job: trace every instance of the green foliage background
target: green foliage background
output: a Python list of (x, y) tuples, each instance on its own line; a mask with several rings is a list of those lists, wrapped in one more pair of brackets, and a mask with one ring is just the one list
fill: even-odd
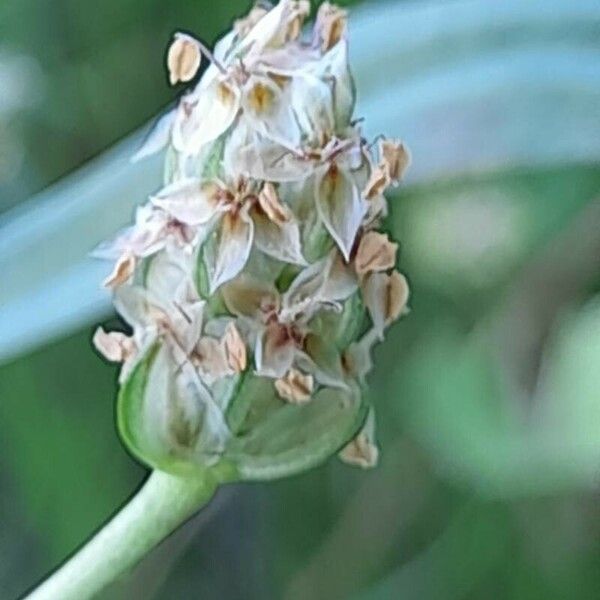
[[(412, 315), (394, 328), (387, 343), (378, 350), (371, 388), (377, 406), (382, 465), (371, 473), (358, 472), (335, 462), (301, 477), (272, 484), (240, 486), (222, 490), (214, 504), (165, 543), (128, 578), (107, 591), (106, 598), (383, 599), (594, 598), (600, 588), (600, 514), (597, 485), (600, 462), (600, 238), (600, 170), (594, 164), (567, 164), (530, 170), (523, 168), (465, 176), (402, 189), (393, 200), (389, 228), (402, 242), (401, 264), (413, 286)], [(108, 0), (90, 4), (66, 0), (5, 1), (0, 7), (0, 57), (26, 54), (35, 60), (23, 74), (23, 96), (13, 112), (0, 114), (0, 211), (9, 208), (79, 165), (143, 123), (174, 97), (161, 66), (168, 38), (177, 27), (189, 27), (211, 41), (246, 4), (242, 2)], [(104, 364), (90, 348), (91, 327), (0, 368), (0, 598), (14, 598), (73, 550), (131, 494), (145, 475), (120, 446), (114, 427), (115, 369)]]

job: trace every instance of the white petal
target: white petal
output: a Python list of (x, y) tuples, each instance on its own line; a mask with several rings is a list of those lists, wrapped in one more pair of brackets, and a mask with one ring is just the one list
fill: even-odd
[(293, 216), (289, 221), (279, 224), (274, 223), (265, 214), (257, 210), (253, 210), (252, 215), (255, 227), (255, 242), (257, 247), (266, 254), (284, 262), (295, 264), (303, 265), (307, 264), (302, 254), (299, 225)]
[(222, 344), (217, 339), (210, 337), (203, 337), (197, 343), (193, 360), (194, 365), (198, 368), (204, 380), (210, 385), (216, 381), (232, 373), (227, 363), (227, 358)]
[(152, 258), (147, 268), (144, 280), (145, 287), (153, 303), (166, 311), (168, 311), (174, 299), (180, 299), (182, 294), (175, 295), (178, 291), (188, 285), (191, 266), (190, 259), (185, 257), (181, 252), (177, 253), (161, 252)]
[(349, 264), (345, 263), (340, 253), (336, 250), (334, 250), (330, 259), (328, 274), (323, 286), (320, 291), (320, 297), (323, 301), (330, 302), (338, 302), (348, 299), (358, 288), (358, 281), (353, 269)]
[(214, 47), (213, 54), (214, 56), (219, 62), (224, 63), (233, 47), (234, 41), (235, 43), (237, 37), (237, 33), (233, 30), (232, 30), (217, 42)]
[(346, 261), (350, 260), (350, 255), (357, 233), (367, 209), (367, 205), (361, 197), (361, 193), (350, 174), (344, 169), (332, 164), (322, 176), (316, 178), (316, 202), (319, 213), (327, 229), (334, 239), (342, 252)]
[(148, 309), (149, 305), (148, 296), (148, 292), (143, 288), (139, 286), (125, 285), (117, 289), (114, 296), (114, 304), (117, 311), (122, 318), (133, 328), (136, 335), (142, 330), (152, 325), (148, 315)]
[(216, 77), (205, 89), (199, 87), (193, 94), (183, 97), (178, 108), (173, 128), (173, 145), (177, 150), (186, 154), (197, 154), (203, 146), (217, 138), (228, 129), (237, 115), (240, 105), (240, 93), (237, 87), (225, 83)]
[(321, 295), (321, 290), (325, 282), (329, 268), (330, 257), (327, 257), (309, 266), (301, 271), (295, 278), (283, 297), (282, 306), (282, 316), (286, 319), (294, 319), (298, 313), (306, 311), (314, 304), (319, 302)]
[(197, 179), (185, 178), (167, 186), (151, 198), (152, 203), (166, 211), (180, 222), (193, 226), (207, 223), (220, 209), (216, 201), (211, 197), (210, 192), (213, 188)]
[(91, 256), (98, 259), (115, 260), (119, 259), (121, 256), (131, 248), (131, 240), (132, 240), (135, 228), (134, 226), (130, 226), (118, 233), (116, 237), (111, 240), (101, 242), (92, 252)]
[(278, 5), (273, 8), (262, 18), (257, 23), (241, 41), (236, 48), (236, 54), (245, 54), (246, 59), (249, 60), (260, 55), (265, 48), (271, 44), (274, 39), (278, 36), (290, 9), (291, 0), (281, 0)]
[(226, 173), (238, 174), (254, 179), (275, 182), (289, 182), (302, 180), (311, 175), (315, 167), (313, 162), (304, 159), (289, 149), (261, 135), (250, 125), (243, 115), (228, 138), (225, 148), (223, 162)]
[(136, 162), (154, 154), (165, 148), (169, 143), (177, 109), (173, 109), (159, 118), (157, 122), (153, 125), (150, 131), (140, 147), (131, 159), (132, 162)]
[(287, 148), (296, 149), (300, 145), (301, 133), (291, 108), (291, 100), (289, 90), (290, 86), (289, 82), (285, 83), (283, 91), (270, 77), (258, 76), (252, 76), (244, 87), (242, 98), (242, 104), (247, 122), (262, 135)]
[(353, 114), (355, 101), (355, 93), (354, 82), (349, 68), (348, 51), (348, 45), (347, 40), (342, 39), (326, 53), (318, 64), (320, 72), (318, 74), (321, 78), (328, 77), (333, 79), (333, 91), (335, 120), (338, 128), (347, 126)]
[(292, 92), (292, 108), (303, 134), (307, 140), (317, 142), (325, 136), (329, 136), (334, 132), (335, 124), (333, 112), (332, 92), (329, 85), (313, 75), (306, 73), (294, 77), (291, 87)]
[(250, 254), (254, 237), (254, 224), (244, 209), (236, 214), (229, 213), (225, 214), (215, 232), (209, 236), (204, 246), (204, 259), (209, 279), (209, 294), (214, 293), (221, 285), (237, 276), (244, 267)]
[(294, 342), (287, 334), (286, 329), (278, 324), (274, 324), (267, 327), (262, 336), (258, 336), (255, 352), (255, 356), (256, 368), (258, 375), (279, 379), (285, 375), (289, 370), (293, 363), (296, 350)]

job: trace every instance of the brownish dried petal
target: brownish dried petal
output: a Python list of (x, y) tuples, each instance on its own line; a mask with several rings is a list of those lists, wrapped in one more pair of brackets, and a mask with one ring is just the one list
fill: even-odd
[(227, 327), (223, 339), (224, 350), (228, 365), (234, 373), (241, 373), (247, 368), (247, 354), (246, 347), (239, 331), (233, 322), (230, 322)]
[(377, 446), (373, 444), (367, 435), (362, 431), (358, 436), (347, 445), (339, 454), (340, 459), (348, 464), (366, 469), (375, 467), (378, 462), (379, 452)]
[(136, 345), (132, 338), (120, 332), (106, 332), (100, 327), (95, 332), (92, 340), (95, 347), (108, 361), (119, 363), (124, 362), (136, 353)]
[(114, 267), (110, 275), (104, 280), (103, 285), (108, 288), (113, 289), (127, 282), (133, 274), (136, 266), (136, 259), (132, 254), (126, 253), (119, 258)]
[(398, 248), (398, 244), (390, 242), (387, 235), (371, 231), (362, 236), (357, 252), (355, 260), (355, 267), (356, 273), (360, 276), (373, 272), (385, 271), (394, 267), (396, 260), (396, 255)]
[(298, 404), (304, 404), (310, 400), (314, 387), (314, 378), (310, 375), (306, 375), (299, 371), (293, 368), (288, 371), (284, 377), (275, 381), (275, 387), (280, 397), (291, 403)]
[(409, 165), (411, 160), (409, 152), (402, 142), (391, 140), (383, 140), (380, 144), (380, 148), (381, 162), (380, 166), (384, 169), (388, 176), (390, 181), (396, 183), (400, 181)]
[(326, 52), (338, 43), (344, 35), (347, 27), (347, 11), (339, 7), (328, 2), (324, 2), (318, 10), (315, 28), (315, 33), (319, 41), (322, 52)]
[(275, 186), (268, 181), (263, 187), (258, 197), (259, 204), (261, 208), (271, 221), (279, 225), (283, 225), (291, 220), (291, 214), (289, 210), (280, 200)]
[(395, 270), (389, 277), (387, 286), (386, 311), (385, 315), (387, 324), (398, 319), (403, 313), (407, 305), (410, 293), (408, 283), (405, 277)]
[(202, 57), (199, 44), (195, 39), (186, 34), (176, 33), (167, 54), (167, 65), (169, 73), (169, 79), (172, 86), (179, 82), (188, 82), (195, 76), (200, 66)]

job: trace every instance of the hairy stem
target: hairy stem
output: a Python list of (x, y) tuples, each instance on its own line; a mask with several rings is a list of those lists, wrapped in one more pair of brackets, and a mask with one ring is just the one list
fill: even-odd
[(149, 551), (210, 500), (216, 490), (217, 482), (209, 471), (202, 477), (182, 478), (154, 471), (137, 494), (96, 534), (54, 573), (27, 596), (25, 600), (84, 600), (92, 597), (141, 560)]

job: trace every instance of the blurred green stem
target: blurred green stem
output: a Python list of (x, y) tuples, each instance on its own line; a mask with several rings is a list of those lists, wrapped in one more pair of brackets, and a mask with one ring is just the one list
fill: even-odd
[(217, 481), (210, 472), (191, 478), (182, 478), (155, 471), (150, 476), (138, 493), (95, 535), (61, 567), (28, 596), (25, 600), (84, 600), (92, 597), (137, 563), (154, 547), (210, 500), (216, 491)]

